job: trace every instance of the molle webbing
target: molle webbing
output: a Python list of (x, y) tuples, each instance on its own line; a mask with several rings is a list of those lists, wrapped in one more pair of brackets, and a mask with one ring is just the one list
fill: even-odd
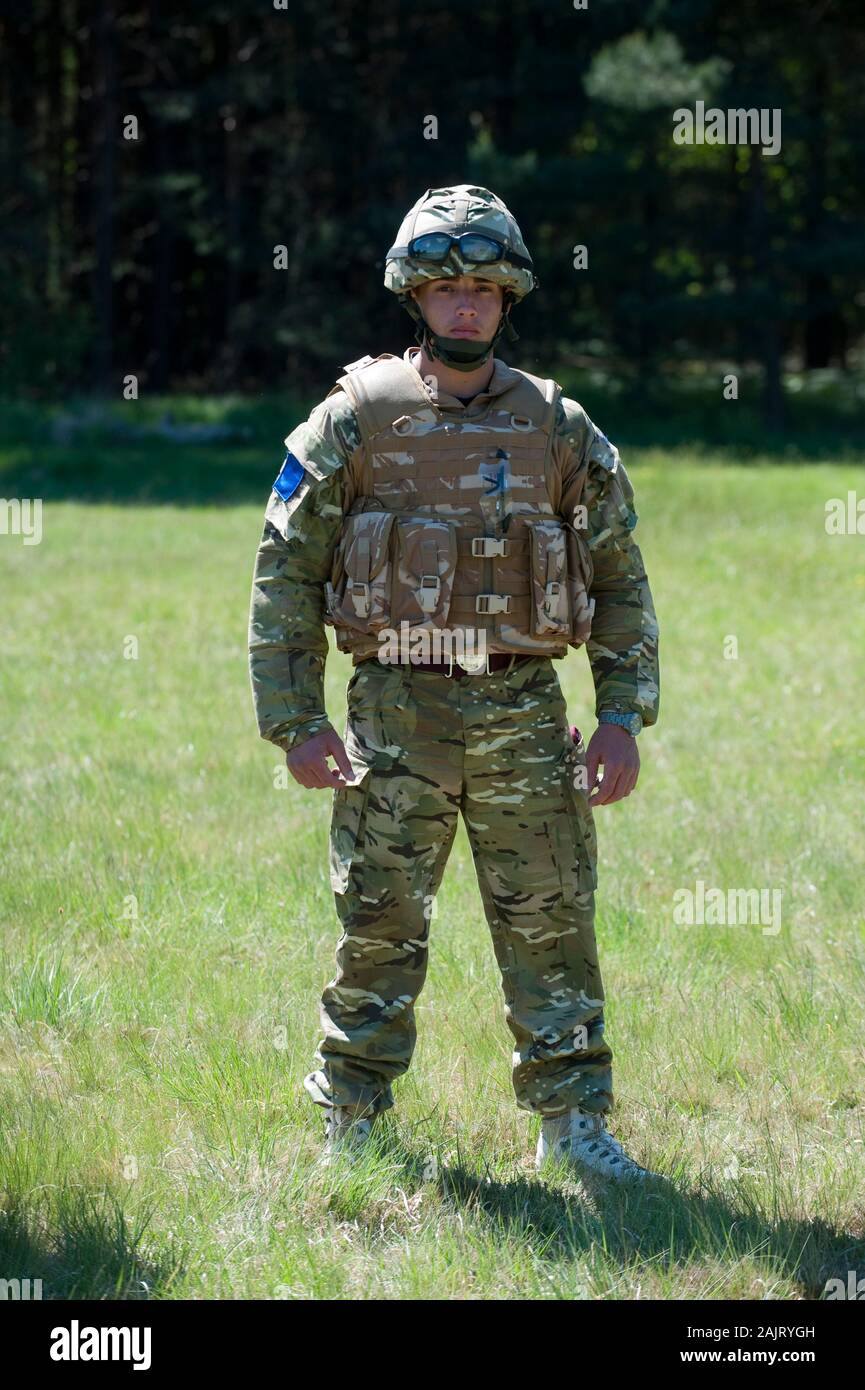
[(484, 635), (491, 650), (560, 654), (586, 640), (587, 625), (580, 626), (592, 561), (585, 543), (556, 511), (552, 455), (559, 384), (513, 369), (512, 386), (490, 397), (481, 410), (472, 413), (443, 408), (428, 393), (416, 369), (402, 358), (386, 354), (352, 363), (333, 389), (343, 388), (354, 410), (362, 444), (363, 474), (345, 521), (326, 592), (328, 619), (335, 625), (339, 648), (366, 656), (377, 650), (377, 633), (404, 625)]

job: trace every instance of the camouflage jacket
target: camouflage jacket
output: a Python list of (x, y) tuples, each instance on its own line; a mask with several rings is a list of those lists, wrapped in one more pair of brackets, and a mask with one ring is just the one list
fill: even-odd
[[(324, 399), (286, 439), (286, 446), (304, 466), (304, 478), (287, 502), (271, 491), (255, 563), (249, 621), (249, 670), (260, 736), (288, 751), (331, 726), (324, 707), (324, 666), (329, 648), (324, 621), (324, 582), (328, 580), (345, 513), (355, 498), (345, 463), (362, 444), (354, 411), (342, 389)], [(656, 723), (659, 705), (658, 627), (649, 584), (633, 533), (637, 521), (631, 483), (615, 449), (575, 401), (560, 398), (552, 449), (559, 452), (562, 497), (551, 499), (557, 512), (568, 520), (576, 501), (588, 509), (586, 536), (592, 555), (595, 575), (589, 596), (596, 599), (591, 634), (586, 646), (596, 692), (596, 715), (605, 709), (640, 713), (646, 726)], [(456, 397), (440, 391), (435, 399), (441, 408), (470, 416), (485, 408), (489, 399), (513, 383), (513, 370), (496, 357), (490, 384), (466, 406)], [(402, 355), (410, 362), (418, 349), (410, 348)]]

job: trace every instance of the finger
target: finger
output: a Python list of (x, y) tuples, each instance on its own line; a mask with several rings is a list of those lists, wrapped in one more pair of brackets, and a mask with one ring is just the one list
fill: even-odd
[(305, 760), (298, 756), (296, 751), (286, 753), (286, 765), (292, 777), (297, 784), (306, 787), (309, 785), (308, 780), (308, 767)]
[(327, 752), (332, 756), (344, 778), (354, 780), (354, 770), (346, 752), (342, 739), (335, 733), (326, 744)]
[(321, 789), (330, 785), (328, 779), (333, 775), (324, 758), (320, 753), (316, 756), (311, 758), (303, 764), (302, 769), (303, 785), (310, 789)]
[(322, 783), (323, 786), (335, 788), (342, 788), (354, 785), (353, 780), (348, 780), (343, 777), (340, 772), (327, 768), (326, 775), (327, 780)]
[(633, 790), (637, 783), (639, 778), (641, 768), (640, 767), (639, 755), (637, 752), (636, 760), (629, 769), (629, 790)]
[(311, 779), (307, 785), (325, 789), (337, 789), (350, 786), (355, 782), (355, 776), (354, 770), (349, 763), (350, 776), (347, 780), (340, 772), (331, 768), (324, 753), (320, 752), (318, 757), (308, 765), (306, 770)]
[(592, 788), (591, 804), (595, 805), (604, 804), (612, 790), (618, 769), (617, 764), (609, 757), (602, 762), (602, 775)]
[(598, 772), (601, 759), (600, 752), (596, 745), (595, 749), (591, 749), (587, 752), (586, 761), (587, 782), (589, 789), (597, 785), (598, 779)]
[(619, 784), (623, 771), (621, 764), (607, 762), (604, 766), (604, 777), (601, 789), (594, 803), (596, 805), (612, 804), (619, 796)]
[(630, 794), (633, 789), (635, 779), (631, 768), (624, 768), (620, 777), (617, 788), (617, 793), (618, 799), (622, 799)]
[(626, 784), (625, 780), (626, 770), (620, 768), (610, 789), (609, 804), (622, 799), (625, 794), (625, 790)]
[(601, 786), (606, 775), (606, 767), (603, 763), (599, 752), (588, 756), (585, 763), (586, 773), (586, 793), (590, 798)]
[(624, 774), (620, 774), (612, 788), (608, 804), (622, 800), (628, 795), (627, 784)]

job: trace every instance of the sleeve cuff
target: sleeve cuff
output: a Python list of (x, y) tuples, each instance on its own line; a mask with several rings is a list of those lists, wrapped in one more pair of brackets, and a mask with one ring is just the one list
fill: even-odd
[(334, 729), (326, 715), (322, 715), (308, 721), (281, 735), (265, 735), (269, 741), (286, 753), (291, 752), (322, 732)]

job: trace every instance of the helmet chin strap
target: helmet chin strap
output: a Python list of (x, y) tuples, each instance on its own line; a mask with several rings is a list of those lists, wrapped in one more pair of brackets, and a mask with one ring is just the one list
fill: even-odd
[(415, 337), (431, 360), (439, 360), (449, 368), (466, 373), (474, 371), (489, 359), (494, 340), (476, 340), (470, 341), (460, 337), (446, 337), (435, 334), (423, 320), (418, 326)]
[(518, 340), (518, 335), (509, 319), (510, 303), (503, 311), (496, 334), (489, 340), (473, 341), (458, 337), (451, 337), (435, 334), (425, 320), (416, 301), (408, 311), (417, 319), (416, 340), (431, 360), (439, 360), (446, 366), (455, 370), (468, 373), (477, 369), (487, 361), (502, 334), (506, 332), (509, 341), (514, 342)]

